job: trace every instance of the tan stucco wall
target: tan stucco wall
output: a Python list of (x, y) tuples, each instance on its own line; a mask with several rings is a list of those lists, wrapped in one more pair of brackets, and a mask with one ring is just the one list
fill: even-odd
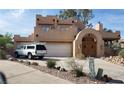
[(102, 31), (100, 32), (103, 38), (103, 39), (107, 39), (110, 40), (108, 39), (112, 40), (110, 39), (115, 40), (119, 40), (120, 38), (120, 32), (119, 31), (115, 32), (110, 32)]
[(44, 24), (48, 24), (57, 25), (68, 25), (66, 24), (71, 25), (75, 25), (79, 28), (81, 29), (85, 28), (85, 24), (84, 26), (83, 23), (79, 20), (76, 19), (72, 17), (67, 19), (61, 19), (55, 16), (50, 16), (44, 17), (40, 15), (36, 15), (36, 26)]
[(14, 39), (13, 37), (14, 41), (14, 47), (18, 46), (17, 45), (21, 43), (34, 42), (34, 34), (33, 33), (27, 37), (20, 37), (20, 35), (14, 35)]
[(73, 57), (77, 57), (77, 56), (82, 50), (82, 39), (85, 35), (90, 34), (94, 35), (97, 41), (97, 49), (96, 47), (97, 51), (97, 57), (105, 56), (104, 55), (104, 40), (103, 42), (101, 34), (97, 31), (93, 29), (85, 29), (83, 30), (77, 34), (77, 35), (74, 41), (73, 42)]
[[(52, 41), (57, 42), (73, 42), (73, 41), (75, 38), (78, 32), (77, 31), (77, 27), (73, 26), (70, 26), (67, 31), (61, 31), (59, 28), (55, 29), (52, 30), (51, 28), (50, 30), (46, 32), (47, 31), (42, 31), (40, 26), (36, 28), (35, 27), (34, 36), (34, 41), (48, 42), (46, 41), (51, 42), (49, 41), (54, 42)], [(38, 37), (35, 36), (38, 35)]]

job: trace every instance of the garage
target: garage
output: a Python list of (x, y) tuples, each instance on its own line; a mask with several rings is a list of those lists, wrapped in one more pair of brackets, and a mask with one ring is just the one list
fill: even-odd
[(72, 56), (72, 43), (46, 43), (47, 53), (47, 55), (45, 56), (52, 57), (68, 57)]

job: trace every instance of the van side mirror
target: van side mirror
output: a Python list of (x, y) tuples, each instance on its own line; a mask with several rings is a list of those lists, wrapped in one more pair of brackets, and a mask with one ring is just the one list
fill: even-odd
[(0, 84), (7, 84), (7, 80), (5, 75), (3, 74), (5, 73), (0, 72)]

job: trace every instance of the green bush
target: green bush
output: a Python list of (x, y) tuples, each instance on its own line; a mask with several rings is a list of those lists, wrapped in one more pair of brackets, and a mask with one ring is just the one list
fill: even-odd
[(5, 51), (0, 49), (0, 59), (6, 59), (6, 55)]
[(83, 73), (81, 68), (77, 68), (79, 69), (75, 69), (74, 71), (76, 75), (76, 77), (84, 76), (83, 75)]
[(6, 46), (6, 48), (12, 49), (13, 47), (14, 49), (14, 45), (10, 43), (7, 43)]
[(50, 68), (55, 68), (56, 62), (53, 60), (48, 60), (47, 63), (47, 67)]
[(124, 49), (123, 49), (119, 52), (119, 56), (122, 56), (120, 57), (124, 58)]

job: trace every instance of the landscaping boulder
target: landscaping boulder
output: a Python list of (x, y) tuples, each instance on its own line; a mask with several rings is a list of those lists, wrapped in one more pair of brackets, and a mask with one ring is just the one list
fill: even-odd
[(8, 58), (9, 61), (17, 61), (17, 59), (13, 57)]
[(109, 56), (111, 57), (106, 57), (104, 60), (107, 62), (115, 64), (122, 64), (124, 59), (119, 56)]

